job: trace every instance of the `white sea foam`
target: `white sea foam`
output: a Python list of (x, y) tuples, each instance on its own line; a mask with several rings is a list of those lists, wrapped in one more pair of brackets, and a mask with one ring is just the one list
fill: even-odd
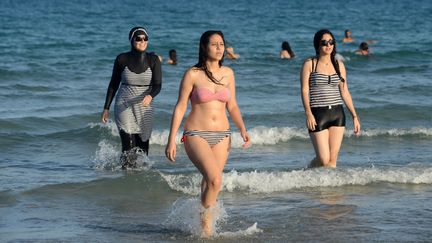
[[(170, 214), (164, 224), (166, 227), (199, 236), (201, 235), (201, 226), (200, 213), (204, 210), (199, 199), (197, 198), (178, 198), (172, 206)], [(225, 222), (228, 216), (222, 202), (219, 200), (215, 207), (207, 210), (211, 210), (213, 217), (213, 227), (215, 230), (215, 235), (217, 235), (220, 227), (221, 223)]]
[[(381, 168), (373, 167), (371, 168), (328, 169), (319, 169), (297, 170), (282, 172), (253, 171), (249, 172), (238, 172), (234, 170), (223, 174), (223, 183), (222, 190), (230, 192), (241, 191), (249, 193), (267, 193), (283, 191), (299, 188), (310, 187), (333, 187), (349, 185), (364, 185), (382, 182), (409, 184), (432, 184), (432, 167), (423, 168), (414, 167)], [(162, 176), (167, 182), (171, 189), (192, 195), (198, 195), (200, 191), (201, 174), (178, 175), (162, 174)]]
[[(103, 140), (98, 143), (99, 149), (95, 152), (95, 156), (93, 160), (94, 167), (98, 170), (109, 170), (113, 171), (122, 170), (120, 162), (121, 150), (117, 148), (106, 140)], [(130, 169), (127, 170), (147, 170), (151, 168), (155, 161), (151, 161), (143, 152), (136, 151), (136, 164), (137, 164), (136, 168)]]
[(233, 232), (228, 232), (230, 231), (218, 233), (218, 236), (228, 238), (232, 238), (244, 236), (249, 236), (255, 234), (264, 232), (263, 231), (263, 230), (258, 228), (257, 225), (256, 221), (253, 225), (248, 228), (244, 230), (240, 230)]
[(94, 167), (99, 170), (116, 170), (120, 168), (121, 167), (119, 163), (120, 154), (121, 154), (120, 150), (115, 148), (115, 146), (111, 144), (106, 140), (101, 140), (98, 145), (99, 146), (98, 150), (95, 152), (95, 156), (93, 159)]
[[(372, 137), (381, 136), (389, 136), (396, 137), (413, 135), (428, 136), (432, 136), (432, 128), (418, 127), (413, 127), (411, 128), (405, 128), (383, 129), (369, 129), (362, 131), (362, 136)], [(346, 131), (348, 136), (354, 135), (353, 134), (352, 130), (348, 130), (350, 131)]]
[[(274, 145), (280, 143), (288, 142), (293, 139), (310, 139), (307, 130), (303, 128), (291, 127), (272, 127), (260, 126), (248, 130), (253, 145)], [(371, 137), (388, 136), (392, 137), (411, 136), (432, 136), (432, 128), (418, 127), (409, 128), (387, 129), (382, 128), (362, 130), (360, 136)], [(150, 143), (165, 146), (170, 132), (167, 130), (162, 131), (153, 131)], [(243, 141), (238, 131), (233, 131), (232, 136), (232, 142), (231, 144), (233, 148), (241, 148), (243, 144)], [(348, 137), (354, 136), (352, 128), (345, 131), (345, 136)], [(182, 134), (178, 132), (176, 140), (179, 144)]]
[[(272, 145), (283, 142), (286, 142), (292, 139), (297, 138), (304, 139), (308, 138), (307, 130), (293, 127), (270, 127), (260, 126), (247, 130), (251, 138), (252, 144), (261, 145)], [(162, 146), (166, 145), (169, 134), (169, 130), (164, 130), (162, 131), (153, 131), (150, 141), (151, 144), (157, 144)], [(232, 140), (231, 145), (235, 148), (241, 148), (244, 143), (238, 131), (233, 131), (232, 136)], [(180, 139), (182, 135), (180, 131), (176, 136), (177, 143), (180, 143)]]
[[(275, 144), (287, 142), (293, 139), (309, 139), (308, 131), (304, 128), (294, 127), (273, 127), (259, 126), (248, 130), (253, 145), (275, 145)], [(411, 128), (378, 128), (362, 130), (360, 136), (371, 137), (388, 136), (392, 137), (411, 136), (432, 136), (432, 128), (420, 127), (413, 127)], [(167, 142), (169, 134), (169, 129), (164, 130), (154, 130), (149, 143), (158, 145), (165, 146)], [(108, 129), (113, 136), (118, 136), (118, 131), (116, 125), (112, 122), (105, 123), (107, 124), (95, 123), (88, 124), (92, 128), (98, 126), (105, 129)], [(243, 145), (243, 141), (238, 130), (233, 130), (231, 147), (239, 148)], [(352, 128), (345, 131), (345, 137), (349, 137), (354, 136)], [(179, 145), (182, 135), (181, 131), (176, 134), (176, 141)]]

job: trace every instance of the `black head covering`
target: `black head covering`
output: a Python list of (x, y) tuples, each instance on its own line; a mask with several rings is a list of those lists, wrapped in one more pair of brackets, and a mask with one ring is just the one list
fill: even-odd
[(141, 35), (145, 35), (145, 36), (148, 41), (148, 34), (145, 28), (143, 27), (138, 26), (134, 27), (130, 30), (129, 35), (129, 40), (131, 43), (132, 44), (133, 39), (138, 36)]

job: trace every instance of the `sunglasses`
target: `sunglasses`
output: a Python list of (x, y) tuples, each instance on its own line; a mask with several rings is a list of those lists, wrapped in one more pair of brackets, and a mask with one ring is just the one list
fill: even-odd
[(143, 37), (137, 36), (134, 38), (135, 43), (136, 42), (148, 41), (148, 37), (146, 36)]
[(326, 40), (321, 40), (320, 43), (322, 46), (326, 46), (331, 45), (332, 47), (335, 43), (335, 39), (334, 41), (333, 39), (328, 41)]

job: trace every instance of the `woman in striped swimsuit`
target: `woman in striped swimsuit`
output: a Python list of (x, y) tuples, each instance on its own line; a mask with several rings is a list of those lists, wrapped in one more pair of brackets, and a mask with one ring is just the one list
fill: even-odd
[(315, 167), (322, 166), (335, 168), (343, 137), (345, 126), (345, 116), (343, 106), (344, 102), (352, 116), (354, 125), (354, 133), (359, 136), (360, 130), (360, 123), (351, 98), (346, 79), (346, 72), (343, 62), (335, 60), (336, 50), (336, 43), (333, 34), (328, 30), (319, 30), (314, 37), (314, 45), (316, 52), (316, 57), (308, 59), (304, 62), (301, 73), (301, 88), (302, 100), (306, 116), (306, 123), (312, 143), (314, 147), (316, 156), (311, 162), (310, 166)]
[(244, 147), (248, 147), (250, 142), (236, 99), (234, 73), (232, 69), (222, 65), (225, 49), (225, 41), (221, 31), (207, 31), (201, 36), (198, 63), (186, 71), (181, 82), (178, 100), (173, 113), (170, 132), (166, 149), (166, 155), (169, 160), (175, 161), (176, 155), (176, 135), (187, 108), (188, 103), (190, 99), (192, 107), (184, 124), (184, 132), (182, 140), (188, 157), (201, 173), (203, 177), (201, 185), (201, 201), (203, 208), (201, 215), (202, 232), (204, 237), (210, 236), (213, 232), (213, 224), (211, 208), (215, 206), (218, 195), (222, 185), (222, 173), (227, 160), (230, 147), (230, 126), (226, 111), (228, 111), (234, 123), (239, 130), (244, 142)]
[(162, 80), (161, 64), (157, 56), (153, 53), (147, 53), (148, 35), (146, 30), (142, 27), (133, 27), (129, 33), (129, 40), (132, 47), (130, 52), (120, 54), (116, 58), (110, 83), (107, 91), (105, 104), (101, 117), (102, 122), (107, 123), (109, 116), (109, 108), (115, 95), (118, 90), (114, 108), (115, 112), (115, 121), (119, 131), (122, 143), (122, 157), (121, 162), (123, 168), (136, 166), (135, 155), (137, 148), (147, 154), (149, 149), (149, 140), (152, 132), (153, 110), (151, 103), (155, 96), (160, 92)]

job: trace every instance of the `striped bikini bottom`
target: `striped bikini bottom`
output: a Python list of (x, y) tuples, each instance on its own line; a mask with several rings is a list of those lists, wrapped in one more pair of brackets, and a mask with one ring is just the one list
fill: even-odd
[(181, 142), (185, 142), (187, 136), (199, 136), (205, 140), (207, 141), (207, 142), (211, 147), (217, 144), (225, 138), (231, 136), (231, 132), (228, 128), (228, 130), (222, 131), (214, 131), (194, 130), (188, 130), (184, 131), (181, 141)]

